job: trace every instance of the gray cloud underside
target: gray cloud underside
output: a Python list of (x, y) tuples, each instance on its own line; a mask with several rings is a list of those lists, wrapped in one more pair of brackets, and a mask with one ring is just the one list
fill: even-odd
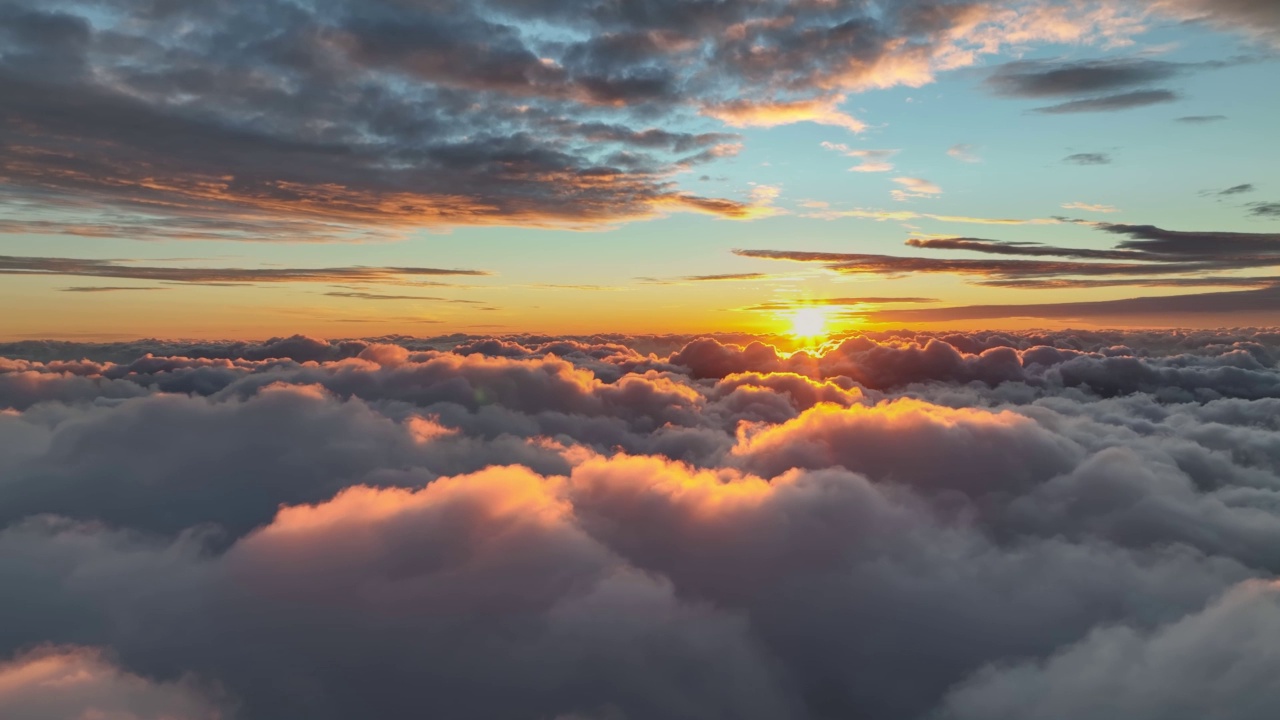
[(735, 254), (746, 257), (822, 264), (827, 269), (841, 273), (895, 276), (916, 273), (961, 275), (978, 285), (1022, 289), (1072, 289), (1134, 286), (1157, 287), (1251, 287), (1257, 290), (1098, 302), (1043, 305), (999, 305), (875, 312), (868, 316), (880, 322), (935, 322), (1024, 317), (1052, 319), (1074, 318), (1107, 324), (1131, 324), (1140, 317), (1163, 325), (1176, 324), (1178, 316), (1246, 312), (1269, 319), (1275, 316), (1275, 288), (1280, 285), (1280, 276), (1239, 277), (1212, 273), (1280, 266), (1280, 234), (1212, 231), (1175, 231), (1154, 226), (1100, 223), (1091, 225), (1104, 233), (1126, 236), (1111, 249), (1060, 247), (1025, 241), (1003, 241), (969, 237), (908, 239), (907, 245), (921, 249), (968, 252), (1009, 257), (997, 260), (899, 256), (783, 250), (735, 250)]
[(1105, 153), (1077, 153), (1066, 157), (1063, 161), (1067, 163), (1082, 165), (1103, 165), (1112, 163), (1110, 155)]
[[(735, 153), (738, 138), (696, 120), (702, 110), (747, 98), (751, 108), (777, 102), (826, 102), (835, 88), (856, 86), (899, 62), (926, 67), (955, 30), (990, 12), (986, 7), (916, 0), (888, 3), (872, 12), (861, 2), (804, 3), (746, 0), (682, 5), (659, 0), (634, 3), (464, 2), (407, 3), (396, 0), (268, 0), (248, 6), (183, 0), (164, 3), (11, 0), (0, 6), (0, 72), (4, 192), (10, 207), (24, 210), (0, 222), (0, 230), (118, 237), (316, 241), (376, 240), (405, 226), (474, 224), (591, 225), (684, 209), (739, 217), (747, 209), (743, 200), (701, 197), (679, 189), (675, 174)], [(51, 219), (41, 212), (53, 206), (75, 220)]]
[(488, 272), (480, 270), (419, 267), (370, 267), (296, 268), (225, 268), (141, 266), (118, 260), (108, 260), (15, 256), (0, 256), (0, 275), (17, 275), (83, 277), (101, 277), (198, 284), (276, 283), (297, 282), (355, 282), (404, 284), (417, 277), (456, 276), (486, 276)]
[[(5, 214), (0, 231), (111, 237), (348, 242), (396, 238), (406, 227), (493, 224), (592, 226), (684, 209), (741, 218), (751, 211), (743, 199), (702, 197), (679, 187), (678, 173), (735, 154), (739, 139), (700, 114), (828, 104), (841, 94), (881, 85), (924, 82), (956, 50), (980, 49), (1000, 36), (1006, 4), (926, 0), (803, 2), (772, 0), (676, 3), (665, 0), (586, 4), (506, 1), (409, 3), (396, 0), (267, 0), (249, 5), (188, 0), (141, 4), (127, 0), (8, 0), (0, 8), (0, 73)], [(1008, 92), (1045, 96), (1086, 90), (1109, 92), (1173, 77), (1187, 68), (1152, 58), (1049, 66), (1007, 65), (994, 82)], [(1274, 37), (1274, 12), (1254, 2), (1213, 3), (1177, 0), (1157, 9), (1268, 38)], [(1075, 109), (1111, 109), (1140, 99), (1123, 95)]]
[(1078, 262), (1016, 259), (1010, 260), (959, 259), (777, 250), (738, 250), (734, 253), (744, 257), (824, 264), (827, 269), (846, 274), (873, 274), (891, 276), (915, 273), (936, 274), (953, 274), (994, 279), (1043, 278), (1082, 276), (1136, 276), (1169, 275), (1276, 266), (1280, 264), (1280, 257), (1268, 256), (1197, 260), (1183, 260), (1152, 262)]
[(1238, 32), (1242, 32), (1254, 38), (1264, 47), (1268, 45), (1273, 49), (1280, 48), (1280, 6), (1270, 0), (1173, 0), (1162, 4), (1162, 9), (1184, 19)]
[(655, 284), (659, 285), (710, 282), (752, 281), (769, 279), (775, 277), (765, 273), (750, 273), (724, 273), (684, 276), (672, 278), (639, 277), (635, 279), (644, 284)]
[[(1182, 63), (1142, 58), (1114, 58), (1110, 59), (1079, 61), (1062, 61), (1042, 60), (1009, 62), (998, 67), (983, 81), (988, 90), (1000, 96), (1034, 99), (1069, 98), (1055, 105), (1036, 108), (1032, 112), (1048, 114), (1115, 111), (1174, 101), (1180, 98), (1175, 91), (1150, 86), (1199, 70), (1227, 67), (1242, 61), (1215, 61), (1203, 63)], [(1193, 116), (1179, 119), (1186, 122), (1212, 122), (1211, 116)]]
[(13, 718), (112, 717), (248, 720), (450, 717), (459, 718), (884, 718), (888, 720), (1099, 717), (1162, 720), (1188, 709), (1228, 720), (1253, 720), (1275, 705), (1280, 594), (1270, 581), (1280, 569), (1279, 332), (870, 333), (839, 339), (812, 353), (780, 354), (758, 337), (409, 337), (330, 342), (297, 336), (259, 342), (14, 343), (1, 345), (0, 454), (0, 659), (0, 714)]
[(1252, 192), (1256, 189), (1254, 185), (1249, 183), (1237, 185), (1219, 191), (1215, 194), (1222, 196), (1227, 196)]
[(1267, 255), (1280, 256), (1280, 233), (1253, 233), (1218, 231), (1181, 231), (1169, 230), (1150, 225), (1102, 224), (1098, 228), (1109, 233), (1127, 235), (1131, 239), (1119, 242), (1118, 247), (1125, 249), (1132, 249), (1154, 254), (1167, 254), (1188, 257), (1228, 259), (1232, 257), (1263, 256)]
[(1033, 289), (1079, 289), (1132, 286), (1141, 287), (1229, 287), (1233, 286), (1252, 287), (1269, 287), (1280, 283), (1280, 276), (1206, 276), (1200, 277), (1097, 279), (1033, 279), (987, 280), (980, 281), (976, 284), (994, 287)]
[(1074, 62), (1033, 61), (1017, 61), (998, 66), (985, 81), (986, 86), (995, 93), (1011, 97), (1038, 98), (1103, 94), (1129, 89), (1172, 78), (1189, 71), (1191, 67), (1186, 64), (1139, 58), (1121, 58), (1117, 59)]
[[(1183, 275), (1196, 272), (1278, 266), (1280, 262), (1280, 234), (1215, 231), (1176, 231), (1149, 225), (1099, 223), (1093, 226), (1108, 234), (1128, 236), (1112, 249), (1069, 248), (1024, 241), (1003, 241), (969, 237), (909, 239), (907, 245), (923, 249), (961, 251), (1019, 257), (999, 260), (891, 256), (856, 253), (815, 252), (784, 250), (734, 250), (736, 256), (818, 263), (838, 272), (888, 274), (914, 272), (977, 275), (998, 279), (1006, 279), (1065, 276), (1132, 275)], [(1039, 258), (1063, 258), (1109, 262), (1072, 262)]]
[(1193, 261), (1206, 262), (1220, 262), (1227, 266), (1239, 260), (1265, 263), (1280, 258), (1280, 233), (1250, 233), (1211, 231), (1173, 231), (1154, 226), (1101, 223), (1096, 228), (1112, 234), (1127, 235), (1130, 239), (1119, 242), (1116, 249), (1106, 250), (1049, 246), (1033, 242), (1008, 242), (968, 237), (913, 239), (906, 241), (909, 246), (928, 249), (955, 250), (1014, 256), (1049, 257), (1166, 263)]
[(1070, 101), (1050, 106), (1035, 108), (1033, 112), (1045, 114), (1056, 114), (1116, 111), (1176, 101), (1179, 97), (1177, 93), (1167, 90), (1146, 90)]
[[(1192, 325), (1197, 314), (1264, 313), (1280, 320), (1280, 287), (1269, 287), (1256, 290), (1135, 298), (1106, 301), (1041, 304), (993, 305), (964, 306), (923, 310), (876, 311), (868, 316), (876, 321), (895, 323), (961, 321), (1018, 318), (1068, 319), (1107, 324), (1130, 318), (1156, 318), (1156, 324), (1166, 323), (1182, 315)], [(1280, 277), (1274, 280), (1280, 285)]]

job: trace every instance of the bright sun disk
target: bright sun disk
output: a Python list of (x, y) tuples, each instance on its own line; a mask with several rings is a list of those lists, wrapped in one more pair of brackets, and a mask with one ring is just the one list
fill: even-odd
[(828, 315), (826, 308), (811, 307), (797, 309), (791, 317), (791, 335), (802, 338), (814, 338), (823, 336), (827, 333)]

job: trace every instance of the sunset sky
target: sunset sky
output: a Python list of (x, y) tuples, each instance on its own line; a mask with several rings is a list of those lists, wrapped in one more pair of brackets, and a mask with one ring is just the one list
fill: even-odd
[[(773, 331), (785, 329), (797, 302), (826, 305), (830, 328), (917, 326), (1045, 327), (1263, 325), (1280, 317), (1273, 269), (1280, 262), (1280, 145), (1275, 139), (1280, 9), (1265, 0), (990, 1), (973, 3), (737, 2), (610, 3), (285, 0), (248, 4), (53, 0), (0, 2), (0, 264), (4, 338), (261, 337), (297, 332), (336, 338), (389, 334)], [(1107, 304), (1115, 300), (1200, 294), (1202, 299)]]
[(0, 720), (1275, 720), (1280, 688), (1280, 0), (0, 0)]

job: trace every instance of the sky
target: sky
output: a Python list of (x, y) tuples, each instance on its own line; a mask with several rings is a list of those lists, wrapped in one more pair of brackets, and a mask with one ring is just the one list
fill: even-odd
[(118, 340), (141, 337), (240, 338), (523, 333), (786, 332), (801, 309), (833, 331), (883, 328), (1184, 327), (1267, 326), (1280, 319), (1280, 147), (1275, 141), (1280, 7), (1268, 0), (1156, 0), (932, 2), (769, 1), (517, 2), (273, 0), (257, 3), (7, 0), (0, 8), (0, 266), (0, 339)]
[(1279, 0), (0, 0), (0, 719), (16, 720), (1273, 720), (1280, 705), (1280, 28)]

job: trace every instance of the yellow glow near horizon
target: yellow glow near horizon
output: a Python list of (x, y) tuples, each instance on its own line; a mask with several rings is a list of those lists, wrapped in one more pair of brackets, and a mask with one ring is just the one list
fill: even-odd
[(824, 337), (828, 331), (828, 309), (823, 307), (804, 307), (796, 310), (790, 317), (792, 335), (798, 338), (809, 339)]

